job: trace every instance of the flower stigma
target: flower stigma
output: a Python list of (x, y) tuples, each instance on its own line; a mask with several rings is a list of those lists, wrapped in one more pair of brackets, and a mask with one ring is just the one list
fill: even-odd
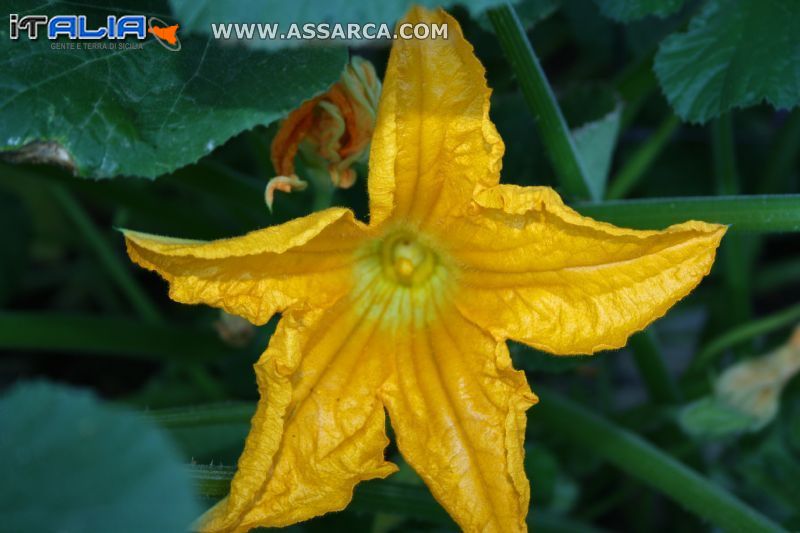
[(446, 309), (451, 299), (450, 291), (454, 286), (457, 279), (457, 270), (433, 238), (412, 228), (400, 226), (388, 230), (367, 241), (358, 251), (354, 270), (355, 280), (354, 294), (358, 295), (353, 302), (355, 310), (372, 319), (380, 319), (381, 328), (407, 327), (410, 323), (425, 324), (437, 316), (435, 309)]
[(430, 247), (423, 243), (411, 232), (402, 231), (386, 236), (381, 245), (381, 255), (382, 271), (387, 278), (398, 284), (410, 287), (419, 286), (426, 282), (432, 275), (439, 263), (438, 256)]

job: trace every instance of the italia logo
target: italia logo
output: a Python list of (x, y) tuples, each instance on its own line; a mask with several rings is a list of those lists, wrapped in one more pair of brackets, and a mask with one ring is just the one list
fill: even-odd
[(90, 28), (85, 15), (58, 15), (50, 17), (43, 15), (30, 15), (21, 17), (17, 14), (9, 14), (9, 37), (13, 40), (19, 40), (21, 31), (27, 33), (28, 38), (32, 40), (39, 39), (40, 29), (51, 41), (63, 36), (71, 40), (85, 41), (90, 40), (122, 40), (130, 38), (145, 40), (149, 32), (164, 48), (172, 51), (180, 51), (181, 43), (177, 35), (178, 25), (168, 25), (159, 18), (140, 15), (108, 16), (105, 25)]

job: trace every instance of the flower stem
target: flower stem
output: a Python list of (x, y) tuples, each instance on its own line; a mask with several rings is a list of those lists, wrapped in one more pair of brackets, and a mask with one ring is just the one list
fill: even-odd
[(53, 195), (67, 216), (86, 241), (112, 279), (122, 291), (138, 314), (144, 321), (154, 324), (162, 321), (161, 313), (140, 287), (129, 271), (116, 254), (106, 239), (72, 195), (63, 186), (55, 185), (52, 188)]
[(607, 199), (619, 199), (624, 197), (641, 181), (668, 143), (680, 124), (680, 119), (673, 114), (664, 119), (650, 138), (633, 153), (612, 181), (607, 194)]
[[(553, 392), (539, 390), (541, 402), (531, 411), (532, 415), (567, 437), (574, 440), (628, 473), (667, 495), (690, 510), (725, 530), (763, 532), (781, 530), (777, 525), (705, 478), (634, 434), (594, 415), (581, 406)], [(423, 487), (383, 480), (376, 482), (360, 484), (351, 508), (362, 509), (361, 500), (369, 503), (363, 510), (375, 512), (400, 512), (407, 515), (412, 508), (414, 515), (431, 519), (436, 516), (442, 517), (443, 513)], [(248, 420), (255, 409), (238, 403), (225, 406), (213, 406), (180, 412), (176, 410), (163, 411), (150, 415), (170, 426), (205, 424), (217, 424), (221, 421), (239, 422)], [(192, 474), (203, 496), (218, 499), (227, 493), (234, 469), (221, 467), (192, 466)], [(549, 520), (546, 514), (535, 511), (528, 517), (532, 524), (545, 528)]]
[(676, 403), (680, 400), (678, 388), (667, 368), (657, 339), (652, 330), (649, 329), (638, 333), (630, 338), (630, 344), (633, 354), (635, 363), (651, 398), (657, 403)]
[(750, 340), (757, 336), (766, 334), (781, 328), (793, 325), (800, 320), (800, 303), (758, 320), (749, 322), (736, 327), (710, 341), (696, 356), (687, 370), (687, 374), (698, 373), (709, 367), (725, 350), (736, 345)]
[(540, 403), (530, 411), (536, 423), (543, 424), (584, 447), (587, 453), (594, 453), (644, 483), (653, 487), (694, 513), (726, 531), (759, 532), (783, 531), (779, 526), (712, 482), (636, 435), (597, 416), (578, 404), (553, 392), (539, 388)]
[(166, 428), (179, 428), (221, 424), (246, 422), (250, 420), (255, 412), (255, 406), (251, 403), (223, 403), (197, 406), (162, 409), (146, 412), (153, 421)]
[(512, 6), (505, 4), (488, 11), (488, 16), (494, 28), (501, 46), (515, 73), (526, 102), (533, 115), (546, 151), (566, 193), (575, 198), (590, 198), (588, 176), (581, 161), (566, 122), (540, 63)]
[(692, 219), (731, 225), (730, 230), (762, 233), (777, 232), (800, 232), (800, 194), (791, 195), (759, 195), (716, 197), (689, 197), (631, 200), (616, 200), (596, 203), (582, 202), (576, 203), (573, 207), (584, 215), (619, 225), (644, 229), (655, 229)]

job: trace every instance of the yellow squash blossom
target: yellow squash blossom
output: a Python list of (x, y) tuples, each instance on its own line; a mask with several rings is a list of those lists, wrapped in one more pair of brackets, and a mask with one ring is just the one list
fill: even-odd
[(365, 158), (375, 125), (377, 106), (381, 84), (370, 61), (354, 56), (343, 72), (340, 79), (325, 93), (305, 102), (284, 120), (271, 145), (271, 159), (278, 176), (270, 180), (265, 191), (266, 204), (271, 208), (276, 190), (287, 192), (304, 189), (307, 184), (295, 174), (295, 156), (301, 151), (309, 162), (325, 170), (336, 188), (349, 188), (355, 183), (356, 174), (352, 164)]
[(709, 272), (726, 227), (690, 221), (659, 232), (623, 229), (584, 217), (564, 205), (553, 189), (498, 184), (504, 145), (489, 117), (489, 95), (483, 69), (454, 19), (442, 11), (413, 8), (404, 22), (449, 25), (449, 39), (396, 41), (391, 53), (370, 154), (370, 222), (364, 225), (347, 209), (333, 208), (235, 238), (205, 243), (126, 232), (128, 251), (134, 261), (166, 278), (174, 301), (213, 305), (262, 325), (279, 311), (283, 315), (266, 351), (254, 366), (261, 396), (229, 496), (205, 515), (200, 529), (211, 532), (242, 532), (257, 526), (283, 526), (346, 507), (358, 482), (387, 476), (398, 469), (384, 458), (387, 410), (400, 451), (455, 520), (466, 531), (525, 531), (530, 488), (522, 465), (526, 410), (537, 401), (522, 372), (513, 369), (505, 341), (509, 338), (557, 354), (584, 354), (623, 346), (629, 336), (665, 313)]

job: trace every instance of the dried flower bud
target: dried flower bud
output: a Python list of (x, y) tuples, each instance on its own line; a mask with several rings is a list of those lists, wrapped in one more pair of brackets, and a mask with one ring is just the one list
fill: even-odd
[(366, 160), (369, 145), (374, 129), (381, 84), (371, 63), (354, 55), (339, 79), (327, 92), (304, 103), (290, 114), (282, 124), (271, 145), (271, 159), (279, 178), (287, 178), (266, 191), (268, 198), (276, 189), (285, 192), (299, 189), (299, 184), (306, 184), (295, 175), (295, 159), (299, 151), (309, 165), (327, 173), (335, 187), (350, 188), (356, 180), (356, 174), (352, 166), (356, 162)]
[(231, 346), (237, 348), (241, 348), (247, 345), (253, 338), (256, 331), (254, 326), (246, 320), (238, 316), (230, 314), (224, 311), (220, 311), (219, 318), (213, 324), (214, 327), (222, 341)]

